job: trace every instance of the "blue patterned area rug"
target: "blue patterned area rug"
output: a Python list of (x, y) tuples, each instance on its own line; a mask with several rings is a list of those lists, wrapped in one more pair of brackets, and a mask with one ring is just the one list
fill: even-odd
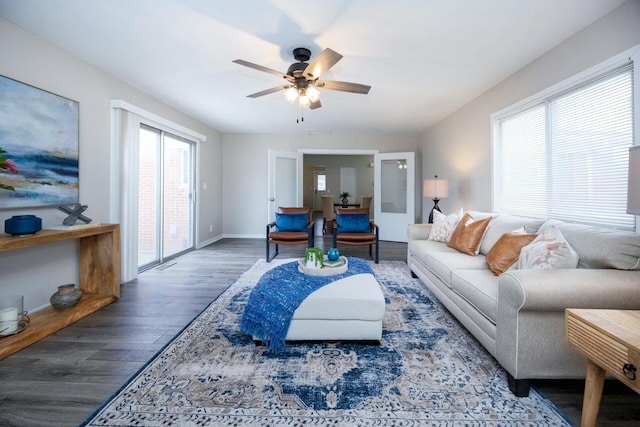
[(281, 260), (270, 263), (258, 262), (223, 293), (141, 371), (84, 424), (91, 426), (246, 426), (298, 426), (303, 424), (353, 426), (572, 426), (550, 401), (533, 389), (527, 398), (517, 398), (508, 389), (504, 371), (473, 337), (456, 321), (418, 279), (412, 279), (405, 262), (383, 262), (371, 265), (388, 301), (384, 322), (383, 338), (380, 345), (366, 345), (355, 343), (289, 343), (285, 351), (269, 351), (266, 347), (256, 346), (250, 337), (240, 331), (240, 320), (251, 289), (263, 273), (277, 265), (295, 260)]

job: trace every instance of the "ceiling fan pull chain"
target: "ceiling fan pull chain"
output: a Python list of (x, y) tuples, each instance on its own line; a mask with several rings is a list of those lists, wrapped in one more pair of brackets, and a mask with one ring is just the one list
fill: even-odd
[(303, 113), (304, 115), (304, 109), (301, 107), (299, 107), (298, 110), (300, 117), (297, 117), (296, 122), (297, 124), (301, 124), (299, 123), (304, 122), (304, 118)]

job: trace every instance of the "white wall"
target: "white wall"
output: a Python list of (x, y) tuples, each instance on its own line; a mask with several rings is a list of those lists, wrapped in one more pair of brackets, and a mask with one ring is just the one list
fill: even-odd
[[(207, 183), (208, 190), (200, 192), (200, 231), (196, 241), (202, 242), (222, 235), (222, 135), (214, 130), (105, 73), (9, 22), (0, 17), (0, 74), (77, 101), (80, 106), (80, 167), (80, 202), (89, 206), (85, 214), (97, 222), (107, 222), (109, 217), (110, 165), (110, 99), (120, 99), (207, 136), (207, 141), (200, 146), (200, 183)], [(21, 294), (25, 296), (25, 309), (30, 310), (48, 304), (49, 298), (60, 284), (78, 282), (77, 242), (67, 242), (58, 244), (0, 254), (0, 295)], [(30, 213), (43, 217), (43, 224), (60, 224), (65, 215), (54, 208), (0, 210), (0, 226), (4, 227), (4, 220), (14, 215)], [(209, 232), (209, 225), (213, 225), (213, 232)]]
[[(449, 181), (450, 196), (438, 203), (444, 213), (448, 213), (460, 207), (476, 210), (491, 210), (491, 130), (490, 115), (516, 102), (564, 80), (640, 43), (640, 0), (631, 0), (559, 45), (445, 119), (430, 128), (420, 136), (419, 146), (422, 158), (422, 175), (425, 180), (437, 175)], [(427, 217), (434, 202), (427, 199), (423, 201), (423, 218)]]
[(223, 186), (224, 207), (223, 205), (224, 235), (230, 237), (264, 237), (267, 220), (268, 198), (268, 185), (267, 181), (268, 167), (268, 149), (295, 152), (300, 149), (373, 150), (377, 149), (381, 152), (416, 152), (418, 138), (411, 135), (361, 135), (349, 134), (327, 135), (310, 135), (302, 134), (229, 134), (223, 136), (224, 175)]

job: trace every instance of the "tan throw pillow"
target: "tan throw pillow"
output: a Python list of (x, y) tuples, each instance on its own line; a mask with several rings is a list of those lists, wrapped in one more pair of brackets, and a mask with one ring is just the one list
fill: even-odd
[(576, 268), (579, 261), (579, 255), (569, 244), (556, 226), (550, 226), (539, 233), (537, 237), (528, 245), (522, 248), (518, 262), (518, 269), (547, 269), (570, 268)]
[(522, 248), (532, 242), (538, 236), (535, 234), (524, 234), (519, 230), (512, 232), (503, 234), (487, 253), (486, 257), (486, 261), (494, 275), (498, 276), (508, 270), (518, 259)]
[(450, 239), (452, 233), (463, 215), (463, 211), (461, 207), (459, 210), (447, 216), (436, 210), (434, 210), (434, 220), (428, 240), (438, 241), (447, 243)]
[(474, 220), (467, 212), (460, 221), (453, 232), (449, 241), (448, 246), (459, 251), (473, 256), (477, 255), (480, 244), (488, 226), (492, 219), (492, 217), (479, 220)]

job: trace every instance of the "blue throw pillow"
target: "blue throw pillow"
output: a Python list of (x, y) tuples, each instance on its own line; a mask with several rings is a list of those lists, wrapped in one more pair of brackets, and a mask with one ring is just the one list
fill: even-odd
[(306, 231), (307, 226), (308, 222), (308, 214), (306, 213), (295, 214), (287, 213), (275, 213), (276, 219), (276, 231)]
[(338, 232), (367, 233), (371, 232), (369, 220), (369, 216), (366, 212), (361, 214), (336, 214), (336, 219)]

